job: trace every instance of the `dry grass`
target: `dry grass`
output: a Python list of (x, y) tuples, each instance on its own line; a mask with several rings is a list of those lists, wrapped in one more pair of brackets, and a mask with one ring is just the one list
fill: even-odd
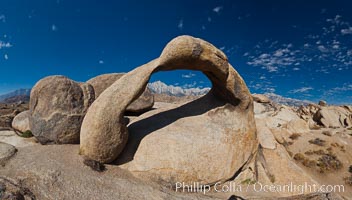
[(297, 133), (294, 133), (288, 137), (292, 140), (297, 140), (300, 136), (301, 138), (301, 135)]
[(331, 131), (322, 131), (322, 134), (328, 136), (332, 136), (332, 135)]

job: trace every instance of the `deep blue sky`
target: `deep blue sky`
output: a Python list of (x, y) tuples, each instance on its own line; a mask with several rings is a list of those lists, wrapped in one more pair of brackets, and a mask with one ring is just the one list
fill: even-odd
[[(331, 103), (352, 103), (352, 1), (306, 1), (260, 1), (224, 1), (220, 0), (208, 1), (201, 0), (159, 1), (149, 1), (135, 0), (131, 1), (53, 0), (0, 0), (0, 94), (19, 88), (30, 88), (42, 77), (57, 74), (65, 75), (77, 81), (85, 81), (99, 74), (115, 72), (126, 72), (159, 56), (166, 43), (176, 36), (186, 34), (205, 39), (224, 51), (232, 64), (245, 80), (252, 93), (273, 92), (284, 96), (315, 101), (324, 99)], [(209, 82), (201, 73), (189, 71), (161, 72), (153, 76), (151, 81), (161, 80), (166, 83), (186, 87), (194, 86), (203, 87), (209, 86)]]

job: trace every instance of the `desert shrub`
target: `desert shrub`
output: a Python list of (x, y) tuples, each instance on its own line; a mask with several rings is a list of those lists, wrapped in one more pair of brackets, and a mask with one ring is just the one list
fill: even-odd
[(106, 170), (106, 168), (104, 164), (94, 160), (88, 159), (84, 159), (83, 163), (88, 166), (93, 170), (95, 171), (102, 172)]
[(347, 185), (348, 185), (352, 186), (352, 175), (348, 177), (345, 177), (344, 180)]
[(305, 152), (306, 155), (314, 155), (312, 154), (319, 155), (323, 155), (327, 153), (323, 152), (325, 151), (321, 149), (319, 150), (310, 150)]
[(305, 159), (305, 157), (302, 153), (299, 153), (295, 154), (293, 158), (298, 161), (301, 161)]
[(292, 140), (295, 140), (299, 138), (301, 135), (297, 133), (294, 133), (288, 137)]
[(352, 164), (351, 166), (350, 164), (348, 172), (349, 171), (351, 174), (352, 172)]
[(340, 150), (340, 151), (345, 152), (346, 150), (345, 151), (345, 146), (344, 145), (340, 145), (340, 144), (336, 142), (337, 143), (331, 143), (331, 146), (337, 148), (341, 149)]
[(320, 146), (324, 146), (326, 141), (319, 138), (315, 138), (314, 140), (309, 140), (308, 142), (312, 144), (314, 144)]
[(332, 136), (332, 133), (329, 131), (323, 131), (322, 134), (328, 136)]
[(30, 130), (26, 130), (28, 131), (23, 132), (21, 136), (21, 137), (28, 138), (33, 137), (33, 135), (31, 131)]
[(306, 159), (305, 158), (302, 162), (303, 165), (310, 168), (315, 167), (317, 164), (318, 163), (314, 160)]
[(244, 180), (240, 183), (243, 184), (250, 185), (251, 184), (255, 184), (256, 182), (256, 181), (249, 178), (248, 178)]
[(271, 182), (274, 183), (275, 181), (275, 176), (273, 174), (269, 174), (268, 176)]
[(342, 168), (342, 164), (340, 160), (334, 155), (330, 153), (327, 154), (323, 155), (318, 159), (318, 161), (317, 165), (320, 169), (320, 172), (323, 173), (326, 171), (334, 171), (338, 170)]

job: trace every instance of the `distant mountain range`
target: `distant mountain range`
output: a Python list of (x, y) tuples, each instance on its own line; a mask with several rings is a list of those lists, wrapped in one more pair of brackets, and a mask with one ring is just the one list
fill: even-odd
[[(152, 93), (173, 96), (177, 97), (192, 96), (197, 96), (204, 95), (209, 92), (210, 88), (198, 88), (200, 87), (192, 88), (188, 88), (186, 89), (178, 86), (168, 85), (160, 81), (155, 81), (157, 82), (149, 83), (147, 87), (151, 90)], [(0, 95), (0, 102), (7, 103), (15, 103), (21, 101), (29, 101), (29, 98), (31, 89), (19, 89), (12, 92), (6, 94)], [(290, 98), (285, 97), (272, 93), (265, 93), (264, 95), (270, 98), (274, 102), (280, 104), (291, 106), (295, 106), (306, 105), (314, 102), (312, 102), (305, 100), (301, 100)]]
[(12, 92), (10, 92), (6, 94), (0, 95), (0, 102), (5, 103), (15, 103), (21, 101), (27, 102), (29, 101), (29, 97), (30, 95), (31, 89), (19, 89)]
[(265, 93), (264, 95), (266, 96), (274, 102), (279, 104), (291, 106), (296, 106), (312, 104), (313, 102), (306, 100), (301, 100), (285, 97), (272, 93)]
[(166, 94), (172, 96), (180, 96), (178, 97), (185, 96), (191, 96), (189, 95), (197, 96), (207, 94), (205, 93), (209, 92), (210, 88), (202, 88), (196, 87), (198, 88), (192, 88), (186, 89), (178, 86), (168, 85), (160, 81), (155, 81), (157, 82), (150, 83), (149, 82), (148, 87), (151, 91), (152, 92), (158, 94)]

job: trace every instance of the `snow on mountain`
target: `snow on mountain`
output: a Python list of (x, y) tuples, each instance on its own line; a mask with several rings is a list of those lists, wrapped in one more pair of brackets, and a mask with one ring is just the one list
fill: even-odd
[(157, 82), (150, 83), (149, 82), (148, 87), (153, 93), (160, 94), (166, 94), (172, 96), (184, 96), (195, 95), (193, 96), (203, 95), (209, 92), (210, 88), (198, 88), (200, 87), (192, 88), (183, 88), (178, 86), (168, 85), (160, 81), (155, 81)]

